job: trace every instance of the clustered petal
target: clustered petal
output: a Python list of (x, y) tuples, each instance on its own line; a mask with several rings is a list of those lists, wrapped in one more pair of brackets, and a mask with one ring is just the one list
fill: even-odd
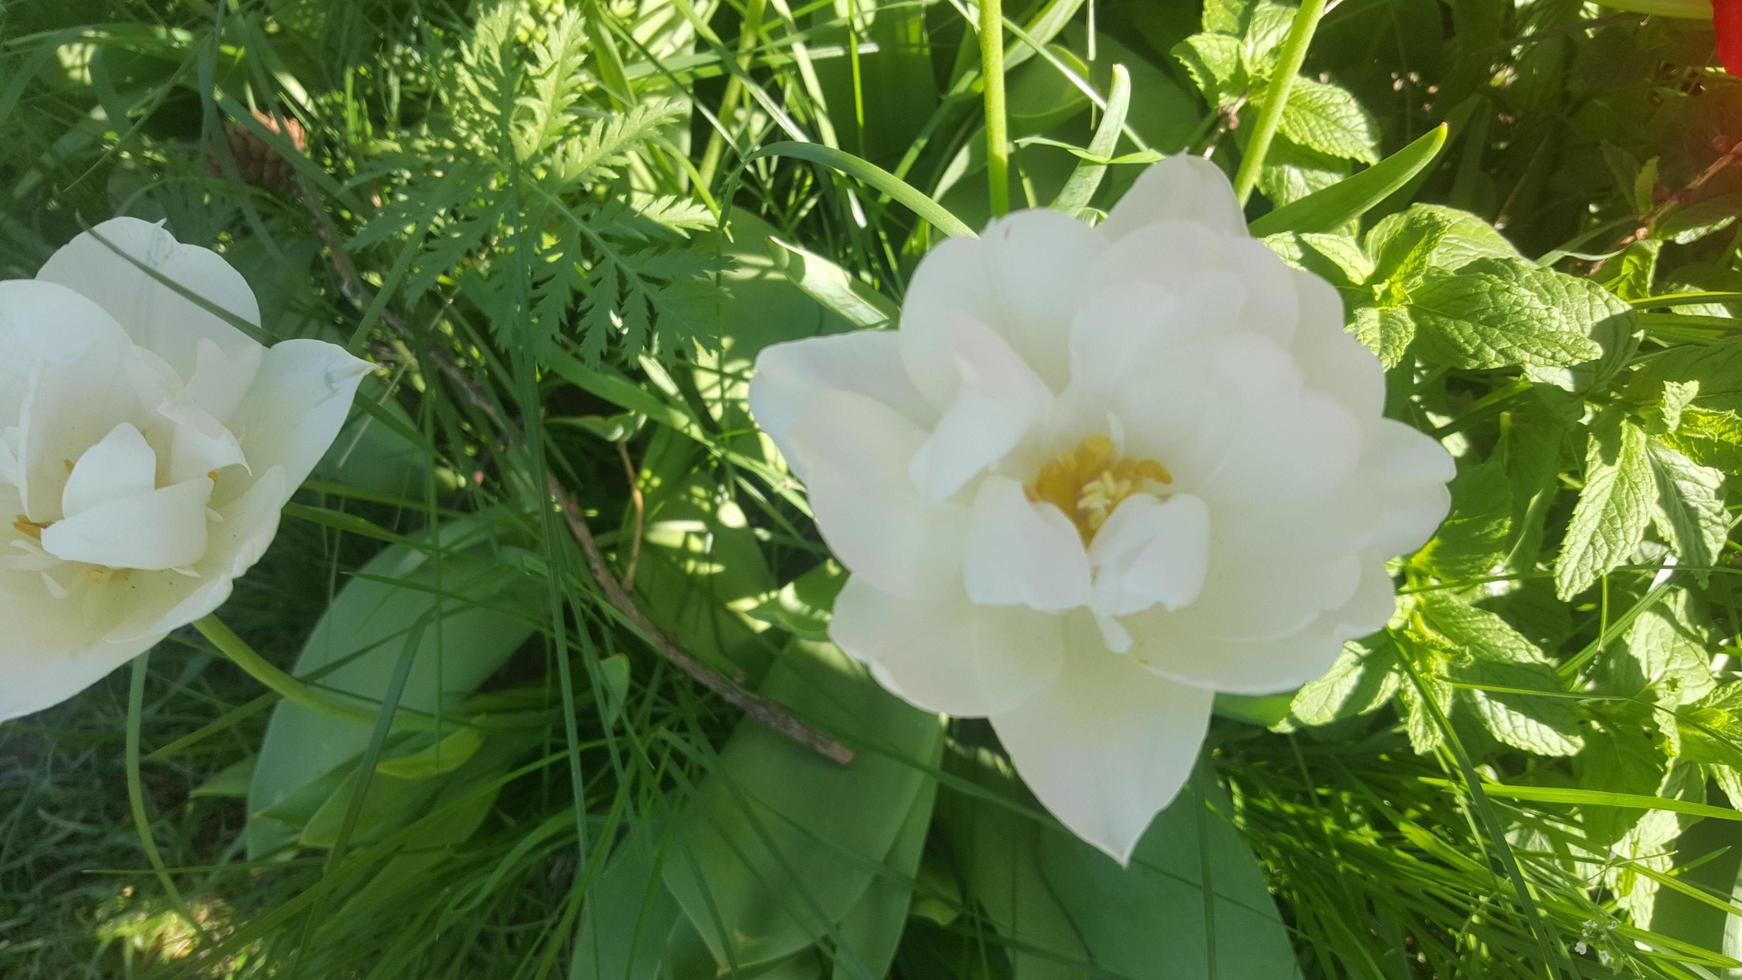
[(820, 532), (852, 575), (836, 604), (831, 636), (891, 691), (925, 710), (989, 719), (1036, 797), (1074, 833), (1124, 862), (1153, 815), (1173, 799), (1194, 765), (1216, 692), (1265, 693), (1290, 689), (1325, 672), (1346, 640), (1381, 628), (1395, 607), (1386, 561), (1425, 543), (1448, 510), (1452, 459), (1432, 438), (1381, 416), (1384, 382), (1380, 363), (1344, 330), (1341, 299), (1323, 280), (1288, 266), (1249, 235), (1226, 177), (1206, 160), (1176, 156), (1149, 169), (1098, 228), (1040, 209), (996, 219), (980, 237), (945, 240), (915, 270), (896, 332), (864, 331), (775, 345), (760, 356), (750, 409), (808, 489)]
[(179, 627), (216, 609), (230, 594), (232, 582), (259, 559), (276, 533), (280, 510), (335, 439), (369, 365), (330, 343), (297, 339), (266, 348), (232, 325), (228, 317), (259, 326), (259, 307), (244, 278), (212, 250), (180, 244), (159, 225), (119, 217), (101, 224), (55, 252), (34, 280), (0, 281), (0, 623), (0, 721), (40, 710), (70, 697)]

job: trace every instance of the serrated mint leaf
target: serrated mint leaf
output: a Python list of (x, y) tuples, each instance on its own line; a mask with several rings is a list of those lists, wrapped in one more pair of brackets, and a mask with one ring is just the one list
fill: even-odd
[(1473, 214), (1440, 205), (1414, 204), (1405, 210), (1382, 218), (1366, 234), (1363, 245), (1374, 264), (1374, 280), (1395, 283), (1405, 290), (1431, 270), (1454, 271), (1479, 258), (1520, 258), (1516, 249), (1487, 222)]
[(1731, 194), (1682, 206), (1670, 212), (1652, 228), (1652, 236), (1679, 244), (1689, 244), (1724, 230), (1736, 221), (1738, 214), (1742, 212), (1742, 194)]
[[(1606, 726), (1589, 734), (1584, 750), (1573, 761), (1576, 784), (1582, 788), (1606, 792), (1637, 795), (1654, 795), (1664, 776), (1665, 762), (1652, 736), (1635, 725), (1625, 723)], [(1583, 824), (1595, 844), (1606, 846), (1619, 840), (1639, 819), (1640, 811), (1620, 807), (1593, 806), (1582, 808)]]
[(1419, 597), (1415, 607), (1425, 631), (1415, 630), (1413, 634), (1424, 643), (1453, 657), (1469, 656), (1486, 662), (1542, 665), (1548, 662), (1539, 649), (1500, 616), (1443, 592), (1430, 592)]
[(1571, 700), (1555, 696), (1565, 691), (1554, 669), (1545, 663), (1505, 662), (1475, 657), (1451, 667), (1451, 675), (1455, 680), (1478, 687), (1462, 689), (1477, 717), (1498, 742), (1544, 756), (1567, 756), (1577, 754), (1584, 746), (1577, 710)]
[(1449, 366), (1461, 368), (1496, 368), (1514, 365), (1570, 366), (1597, 359), (1604, 348), (1587, 334), (1609, 310), (1594, 305), (1589, 290), (1603, 291), (1588, 282), (1516, 261), (1482, 258), (1453, 273), (1433, 273), (1409, 293), (1408, 310), (1418, 329), (1424, 355)]
[(1716, 563), (1728, 533), (1729, 523), (1722, 490), (1725, 475), (1718, 470), (1697, 465), (1677, 450), (1653, 439), (1647, 449), (1658, 490), (1651, 516), (1659, 534), (1670, 544), (1682, 561), (1693, 566), (1703, 582), (1709, 575), (1708, 568)]
[(1376, 123), (1351, 92), (1337, 85), (1300, 76), (1291, 87), (1280, 119), (1280, 132), (1297, 144), (1328, 155), (1370, 164), (1379, 160)]
[[(1415, 685), (1405, 680), (1400, 686), (1398, 692), (1404, 708), (1407, 734), (1413, 751), (1420, 755), (1436, 751), (1443, 743), (1444, 735), (1439, 722)], [(1453, 703), (1453, 689), (1436, 677), (1422, 676), (1422, 687), (1440, 710), (1440, 715), (1449, 719)]]
[(1171, 54), (1184, 68), (1209, 105), (1219, 108), (1230, 104), (1250, 90), (1252, 81), (1244, 66), (1239, 39), (1229, 34), (1217, 33), (1200, 33), (1185, 38), (1172, 47)]
[[(1705, 697), (1715, 687), (1705, 643), (1688, 622), (1688, 594), (1678, 588), (1664, 600), (1640, 612), (1627, 631), (1622, 643), (1607, 647), (1597, 665), (1597, 675), (1602, 691), (1671, 706), (1693, 702)], [(1660, 725), (1669, 723), (1664, 717), (1653, 718)]]
[(1289, 719), (1296, 727), (1325, 725), (1372, 711), (1389, 701), (1397, 691), (1400, 683), (1398, 652), (1388, 634), (1382, 633), (1363, 641), (1346, 643), (1337, 660), (1326, 675), (1305, 685), (1296, 693), (1290, 706)]
[(1742, 472), (1742, 416), (1732, 411), (1713, 411), (1690, 407), (1682, 410), (1675, 431), (1661, 437), (1661, 441), (1675, 448), (1698, 465), (1716, 468), (1726, 472)]
[[(1299, 145), (1279, 134), (1273, 141), (1260, 171), (1258, 189), (1274, 204), (1281, 206), (1333, 185), (1348, 176), (1351, 167), (1346, 161)], [(1238, 133), (1246, 133), (1250, 127), (1243, 127)]]
[(1675, 724), (1672, 736), (1672, 746), (1677, 757), (1692, 762), (1742, 768), (1742, 682), (1731, 682), (1714, 689), (1693, 703), (1682, 705), (1675, 713)]
[(1406, 309), (1394, 306), (1361, 305), (1354, 308), (1351, 313), (1352, 330), (1358, 340), (1376, 355), (1386, 369), (1393, 368), (1402, 361), (1416, 334), (1416, 326)]
[(1373, 270), (1372, 264), (1357, 241), (1352, 236), (1336, 233), (1310, 232), (1306, 233), (1285, 232), (1262, 237), (1263, 243), (1290, 264), (1311, 272), (1340, 287), (1356, 286), (1364, 282)]
[(1624, 299), (1637, 300), (1651, 295), (1651, 285), (1654, 278), (1659, 253), (1662, 245), (1661, 241), (1647, 239), (1635, 242), (1604, 264), (1600, 272), (1594, 275), (1593, 280)]
[(1681, 346), (1646, 357), (1633, 372), (1627, 387), (1628, 396), (1643, 404), (1658, 399), (1667, 383), (1698, 381), (1699, 392), (1692, 406), (1711, 411), (1733, 411), (1742, 413), (1742, 341), (1727, 341), (1710, 345), (1692, 344)]
[(1657, 491), (1655, 475), (1648, 451), (1649, 438), (1641, 428), (1615, 414), (1605, 414), (1593, 424), (1587, 450), (1585, 483), (1572, 515), (1554, 571), (1557, 595), (1568, 601), (1627, 559), (1640, 543), (1651, 519)]
[(1512, 524), (1512, 488), (1505, 469), (1497, 460), (1462, 470), (1450, 485), (1452, 500), (1449, 516), (1431, 541), (1413, 556), (1412, 563), (1442, 579), (1477, 578), (1493, 574), (1506, 556)]

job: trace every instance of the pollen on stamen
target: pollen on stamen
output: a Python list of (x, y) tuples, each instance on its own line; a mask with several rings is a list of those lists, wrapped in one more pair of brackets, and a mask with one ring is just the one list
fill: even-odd
[(1172, 475), (1159, 461), (1145, 458), (1121, 458), (1113, 438), (1104, 435), (1086, 437), (1081, 443), (1042, 466), (1035, 479), (1024, 488), (1030, 501), (1051, 503), (1072, 520), (1086, 544), (1125, 499), (1139, 492), (1156, 492), (1159, 487), (1172, 483)]

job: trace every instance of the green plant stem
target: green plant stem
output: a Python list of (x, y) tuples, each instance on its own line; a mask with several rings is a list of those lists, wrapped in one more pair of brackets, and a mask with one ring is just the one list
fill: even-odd
[(1235, 178), (1234, 187), (1238, 201), (1244, 205), (1256, 183), (1263, 161), (1278, 128), (1289, 93), (1305, 59), (1308, 47), (1326, 6), (1326, 0), (1303, 0), (1294, 19), (1283, 45), (1278, 63), (1270, 80), (1248, 144)]
[[(378, 712), (358, 706), (312, 688), (264, 659), (219, 619), (213, 614), (195, 621), (193, 625), (208, 642), (235, 665), (285, 700), (310, 710), (333, 717), (364, 724), (374, 724), (378, 718)], [(433, 719), (402, 713), (395, 720), (396, 727), (415, 729), (434, 729)]]
[(207, 938), (205, 928), (189, 907), (170, 875), (152, 835), (150, 819), (146, 809), (140, 767), (144, 693), (150, 651), (133, 659), (124, 753), (126, 784), (130, 812), (147, 861), (170, 901), (172, 908), (200, 938), (203, 946)]
[(1008, 142), (1004, 79), (1003, 21), (1000, 0), (979, 0), (979, 23), (987, 147), (987, 168), (991, 213), (995, 218), (1010, 211), (1008, 177)]

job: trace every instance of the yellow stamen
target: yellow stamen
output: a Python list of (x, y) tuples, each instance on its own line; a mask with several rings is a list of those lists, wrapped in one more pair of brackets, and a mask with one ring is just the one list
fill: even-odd
[(1171, 484), (1172, 476), (1160, 462), (1152, 459), (1120, 458), (1111, 437), (1095, 434), (1042, 467), (1034, 479), (1025, 489), (1030, 501), (1051, 503), (1072, 520), (1085, 542), (1089, 542), (1122, 501), (1135, 493), (1151, 490), (1150, 484)]
[(31, 522), (25, 515), (18, 515), (12, 523), (13, 529), (25, 536), (40, 542), (42, 531), (48, 528), (51, 524)]

